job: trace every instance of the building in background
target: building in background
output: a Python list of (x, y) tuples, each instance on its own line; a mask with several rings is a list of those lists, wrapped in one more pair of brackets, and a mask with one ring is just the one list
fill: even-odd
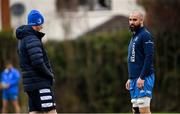
[[(47, 39), (59, 40), (68, 39), (73, 39), (86, 33), (89, 33), (89, 31), (94, 31), (92, 30), (97, 29), (98, 26), (104, 27), (102, 25), (108, 22), (111, 22), (116, 17), (120, 18), (121, 16), (123, 17), (127, 17), (131, 11), (136, 9), (141, 10), (143, 13), (144, 11), (141, 7), (136, 4), (136, 0), (74, 0), (79, 2), (74, 3), (78, 6), (74, 8), (73, 5), (67, 6), (66, 8), (71, 10), (58, 10), (57, 3), (61, 4), (61, 2), (65, 3), (67, 3), (62, 1), (68, 1), (66, 0), (35, 0), (37, 1), (31, 0), (8, 0), (10, 1), (11, 21), (11, 26), (16, 29), (19, 25), (26, 24), (27, 22), (27, 16), (28, 12), (32, 9), (37, 9), (44, 14), (45, 18), (44, 33), (45, 31)], [(0, 30), (1, 28), (1, 22), (0, 24)]]

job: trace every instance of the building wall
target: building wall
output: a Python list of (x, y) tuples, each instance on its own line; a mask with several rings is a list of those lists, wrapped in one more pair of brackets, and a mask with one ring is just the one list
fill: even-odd
[[(54, 3), (55, 5), (55, 0), (34, 0), (36, 1), (32, 0), (10, 0), (10, 8), (13, 4), (17, 3), (21, 3), (24, 4), (25, 8), (25, 11), (23, 15), (19, 17), (15, 16), (11, 14), (12, 18), (11, 16), (11, 23), (13, 28), (15, 29), (19, 26), (22, 25), (27, 24), (27, 16), (30, 11), (30, 10), (35, 9), (39, 10), (43, 15), (45, 19), (44, 30), (42, 31), (46, 33), (46, 37), (51, 38), (56, 37), (54, 38), (59, 37), (60, 37), (57, 31), (60, 31), (56, 28), (59, 28), (57, 22), (56, 16), (55, 14), (55, 10)], [(52, 27), (53, 28), (55, 32), (52, 31)], [(55, 24), (57, 25), (54, 25)]]
[(12, 26), (14, 29), (21, 25), (26, 24), (27, 22), (27, 16), (28, 12), (32, 9), (36, 9), (38, 10), (44, 15), (45, 19), (44, 30), (42, 31), (46, 33), (46, 35), (47, 39), (62, 40), (65, 38), (75, 38), (80, 35), (102, 24), (116, 15), (121, 15), (128, 16), (131, 11), (135, 9), (139, 10), (144, 11), (143, 9), (136, 4), (136, 0), (112, 0), (112, 9), (110, 10), (104, 10), (92, 11), (82, 10), (78, 12), (74, 13), (69, 13), (63, 14), (57, 13), (55, 5), (56, 0), (35, 0), (37, 1), (31, 0), (10, 0), (10, 7), (14, 4), (18, 2), (23, 3), (26, 9), (23, 15), (19, 17), (15, 16), (11, 14), (11, 22)]
[(136, 0), (113, 0), (112, 6), (113, 4), (112, 9), (113, 7), (113, 12), (114, 14), (118, 13), (116, 14), (121, 14), (126, 16), (130, 15), (128, 14), (134, 10), (139, 10), (143, 12), (141, 13), (145, 13), (143, 9), (143, 8), (138, 5), (137, 6)]

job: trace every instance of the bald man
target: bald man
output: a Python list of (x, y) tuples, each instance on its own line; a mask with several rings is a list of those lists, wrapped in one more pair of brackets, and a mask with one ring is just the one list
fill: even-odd
[(154, 44), (153, 39), (151, 34), (143, 25), (143, 14), (138, 11), (134, 11), (130, 14), (129, 19), (129, 27), (132, 33), (132, 37), (129, 44), (128, 51), (128, 69), (129, 77), (126, 83), (126, 89), (129, 90), (131, 97), (132, 109), (133, 113), (149, 114), (151, 113), (150, 108), (150, 103), (152, 96), (152, 92), (154, 85), (154, 79), (155, 81), (153, 62), (154, 48)]

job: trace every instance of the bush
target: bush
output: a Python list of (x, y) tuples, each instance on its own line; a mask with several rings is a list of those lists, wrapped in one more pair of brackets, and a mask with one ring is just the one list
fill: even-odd
[[(8, 60), (12, 61), (13, 65), (17, 68), (19, 69), (19, 66), (17, 52), (17, 41), (12, 31), (1, 31), (0, 34), (0, 72), (2, 72), (4, 70), (5, 66), (5, 62)], [(25, 104), (27, 104), (27, 99), (24, 93), (23, 92), (22, 83), (20, 83), (20, 91), (19, 98), (22, 113), (23, 112), (27, 112), (27, 108)], [(11, 107), (8, 107), (11, 113), (12, 112), (15, 110), (12, 107), (12, 105), (9, 106)], [(0, 107), (2, 107), (2, 101), (0, 101)], [(1, 98), (1, 93), (0, 96)]]
[(125, 112), (130, 111), (130, 106), (129, 93), (125, 89), (124, 85), (128, 77), (127, 72), (127, 48), (129, 41), (130, 35), (127, 29), (122, 31), (113, 33), (101, 33), (91, 36), (85, 36), (76, 40), (67, 41), (61, 42), (47, 42), (46, 45), (54, 68), (56, 79), (56, 93), (59, 99), (57, 99), (57, 105), (60, 112)]

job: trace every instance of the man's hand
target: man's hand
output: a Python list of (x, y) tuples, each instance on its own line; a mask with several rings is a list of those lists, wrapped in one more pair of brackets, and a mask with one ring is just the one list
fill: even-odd
[(129, 90), (130, 88), (130, 80), (128, 79), (125, 86), (126, 86), (126, 89)]
[(143, 89), (144, 84), (144, 80), (139, 77), (137, 81), (137, 86), (139, 89)]
[(1, 83), (1, 87), (2, 89), (6, 89), (9, 88), (9, 84), (5, 83)]

